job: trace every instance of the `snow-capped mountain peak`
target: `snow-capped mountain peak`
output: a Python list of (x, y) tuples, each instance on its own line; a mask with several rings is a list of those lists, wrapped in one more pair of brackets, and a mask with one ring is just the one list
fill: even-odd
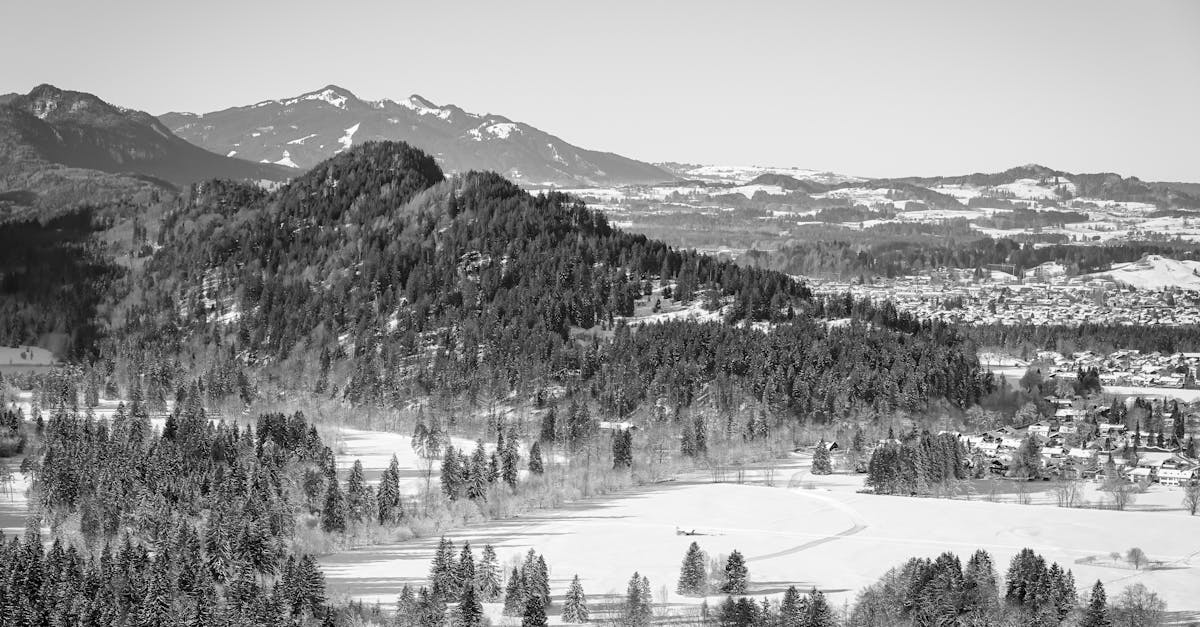
[(292, 99), (281, 101), (277, 101), (284, 105), (291, 106), (303, 101), (321, 101), (341, 109), (347, 109), (347, 103), (353, 100), (357, 100), (353, 93), (334, 85), (329, 85), (322, 89), (307, 93)]
[(582, 149), (529, 125), (499, 115), (471, 113), (451, 104), (440, 104), (416, 93), (399, 100), (363, 101), (344, 88), (332, 85), (294, 97), (194, 116), (172, 113), (160, 117), (166, 126), (184, 139), (222, 155), (235, 151), (237, 157), (276, 164), (285, 160), (305, 169), (355, 145), (374, 140), (403, 140), (433, 155), (446, 171), (494, 170), (525, 184), (569, 186), (667, 182), (675, 177), (659, 167), (619, 156)]

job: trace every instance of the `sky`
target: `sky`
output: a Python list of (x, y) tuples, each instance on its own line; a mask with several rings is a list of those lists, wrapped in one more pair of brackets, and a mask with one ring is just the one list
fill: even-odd
[(202, 112), (296, 95), (334, 83), (370, 100), (420, 94), (433, 101), (526, 122), (585, 148), (610, 151), (647, 161), (804, 167), (865, 176), (957, 174), (1038, 163), (1073, 172), (1113, 171), (1146, 179), (1200, 181), (1200, 1), (1008, 0), (686, 1), (646, 0), (474, 2), (210, 0), (186, 3), (179, 0), (39, 0), (2, 2), (0, 22), (9, 25), (0, 41), (0, 92), (26, 92), (40, 82), (93, 93), (110, 102), (155, 113), (174, 111)]

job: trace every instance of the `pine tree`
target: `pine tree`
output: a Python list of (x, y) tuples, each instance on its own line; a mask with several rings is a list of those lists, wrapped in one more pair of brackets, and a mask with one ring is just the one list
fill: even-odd
[(805, 627), (837, 627), (837, 620), (835, 614), (828, 604), (822, 592), (818, 590), (813, 589), (808, 598), (808, 617)]
[(622, 609), (622, 624), (627, 627), (644, 627), (650, 624), (652, 617), (652, 600), (649, 590), (649, 583), (647, 578), (635, 572), (628, 582), (625, 603)]
[(549, 608), (551, 599), (549, 583), (549, 571), (543, 556), (538, 555), (534, 558), (534, 553), (530, 549), (523, 574), (526, 595), (536, 595), (542, 598), (544, 608)]
[(459, 456), (452, 445), (446, 445), (441, 467), (441, 488), (444, 494), (451, 500), (457, 500), (462, 492), (462, 485), (463, 469), (460, 464)]
[(370, 489), (365, 480), (364, 471), (361, 461), (356, 458), (347, 480), (346, 499), (348, 519), (356, 523), (362, 523), (371, 517), (367, 511), (367, 495)]
[(500, 454), (502, 470), (501, 472), (503, 481), (511, 488), (515, 488), (519, 477), (519, 468), (520, 458), (517, 446), (518, 445), (516, 433), (510, 432), (506, 441), (503, 449)]
[(541, 475), (544, 473), (544, 469), (540, 445), (539, 441), (535, 441), (531, 446), (529, 454), (530, 457), (528, 467), (531, 474), (536, 475)]
[(493, 602), (500, 598), (501, 591), (498, 559), (493, 546), (489, 544), (484, 546), (480, 560), (475, 569), (476, 586), (479, 590), (481, 602)]
[(791, 586), (786, 590), (780, 605), (779, 618), (779, 627), (807, 627), (808, 613), (808, 609), (806, 605), (802, 603), (802, 599), (798, 590), (795, 586)]
[(487, 463), (487, 457), (482, 440), (478, 440), (474, 451), (471, 457), (469, 479), (467, 487), (467, 497), (473, 500), (486, 500), (489, 483), (487, 479), (488, 470)]
[(677, 587), (677, 593), (684, 595), (703, 595), (706, 591), (707, 576), (706, 567), (706, 557), (697, 542), (692, 542), (685, 555), (681, 568), (679, 581)]
[(587, 623), (589, 616), (586, 597), (578, 575), (574, 575), (563, 604), (562, 619), (564, 623)]
[(556, 421), (556, 414), (555, 410), (552, 406), (543, 414), (539, 436), (539, 440), (545, 442), (553, 444), (556, 440), (556, 430), (557, 426)]
[(832, 473), (832, 465), (829, 451), (823, 438), (815, 448), (812, 463), (812, 474), (817, 475), (827, 475)]
[(739, 551), (734, 550), (727, 559), (725, 567), (725, 579), (721, 589), (722, 592), (728, 594), (745, 594), (748, 584), (748, 572), (743, 555)]
[(519, 570), (514, 566), (509, 576), (505, 591), (503, 614), (506, 616), (521, 616), (525, 608), (526, 596), (523, 579)]
[(346, 529), (346, 503), (335, 475), (329, 478), (325, 501), (322, 511), (322, 529), (328, 533), (343, 533)]
[(681, 431), (680, 440), (680, 453), (685, 457), (696, 457), (696, 440), (694, 428), (692, 423), (685, 421)]
[(484, 624), (483, 611), (475, 586), (468, 583), (464, 586), (455, 611), (454, 627), (478, 627)]
[(701, 458), (707, 457), (708, 448), (707, 447), (707, 427), (703, 417), (697, 416), (694, 421), (695, 445), (695, 456)]
[(377, 487), (378, 521), (380, 525), (395, 524), (404, 518), (399, 482), (399, 466), (397, 457), (394, 453), (389, 466), (383, 474)]
[(524, 607), (522, 615), (522, 627), (546, 627), (547, 623), (546, 610), (542, 597), (535, 595), (531, 595), (527, 600)]
[(973, 612), (986, 613), (999, 604), (999, 592), (998, 577), (990, 556), (985, 550), (980, 549), (976, 551), (968, 561), (964, 570), (963, 577), (962, 607), (964, 612), (969, 613)]
[(458, 561), (454, 569), (454, 575), (452, 593), (460, 595), (465, 588), (474, 588), (476, 584), (476, 569), (473, 554), (469, 542), (464, 542)]
[(1079, 627), (1111, 627), (1113, 624), (1109, 616), (1105, 590), (1102, 584), (1098, 579), (1092, 589), (1088, 604), (1083, 611), (1083, 615), (1079, 623)]
[(440, 540), (431, 566), (430, 578), (431, 588), (430, 592), (435, 596), (444, 599), (448, 596), (452, 596), (455, 590), (455, 573), (456, 565), (452, 541), (443, 536)]

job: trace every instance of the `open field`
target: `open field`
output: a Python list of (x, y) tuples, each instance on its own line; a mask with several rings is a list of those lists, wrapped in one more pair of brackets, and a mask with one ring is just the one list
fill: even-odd
[(8, 537), (22, 533), (25, 527), (28, 509), (27, 491), (29, 486), (29, 480), (18, 471), (19, 465), (18, 459), (1, 459), (0, 463), (10, 468), (12, 481), (8, 483), (0, 483), (0, 531)]
[[(680, 597), (673, 592), (684, 550), (693, 539), (713, 556), (737, 548), (749, 558), (753, 595), (779, 594), (791, 584), (824, 589), (836, 604), (852, 601), (855, 592), (911, 556), (934, 556), (949, 549), (965, 557), (979, 547), (990, 551), (1002, 571), (1021, 548), (1029, 547), (1073, 570), (1080, 589), (1100, 578), (1113, 594), (1130, 583), (1141, 582), (1159, 593), (1173, 611), (1200, 612), (1200, 537), (1195, 533), (1200, 520), (1178, 511), (1111, 511), (971, 500), (920, 499), (859, 494), (862, 475), (810, 476), (805, 458), (797, 456), (776, 471), (776, 476), (791, 477), (790, 488), (708, 483), (698, 475), (691, 479), (576, 503), (561, 509), (467, 527), (448, 535), (457, 543), (494, 544), (502, 561), (512, 560), (531, 548), (544, 554), (551, 569), (553, 594), (561, 596), (571, 576), (579, 574), (589, 595), (620, 594), (634, 570), (649, 576), (657, 602), (695, 604), (700, 600)], [(421, 582), (426, 578), (437, 538), (424, 538), (398, 544), (364, 548), (327, 556), (322, 561), (332, 593), (391, 604), (403, 584)], [(1168, 567), (1152, 571), (1125, 571), (1076, 561), (1138, 546)], [(706, 534), (693, 537), (677, 535), (676, 528)]]
[(0, 374), (10, 374), (32, 372), (42, 373), (48, 370), (58, 363), (52, 352), (43, 348), (28, 346), (20, 346), (16, 347), (0, 346)]

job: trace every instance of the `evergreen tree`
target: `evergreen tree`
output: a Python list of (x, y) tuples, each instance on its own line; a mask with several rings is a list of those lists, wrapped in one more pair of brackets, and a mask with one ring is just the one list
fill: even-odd
[(708, 450), (707, 443), (707, 426), (702, 416), (697, 416), (694, 421), (695, 445), (695, 456), (701, 458), (707, 457)]
[(832, 473), (832, 466), (830, 453), (823, 439), (815, 447), (812, 463), (812, 474), (817, 475), (827, 475)]
[(1080, 627), (1111, 627), (1113, 624), (1109, 616), (1105, 590), (1102, 584), (1098, 579), (1092, 589), (1088, 604), (1084, 609), (1079, 623)]
[(488, 544), (483, 547), (481, 558), (475, 570), (476, 583), (481, 601), (486, 602), (493, 602), (500, 598), (501, 590), (498, 558), (492, 545)]
[(467, 588), (474, 588), (476, 585), (476, 578), (477, 574), (473, 554), (469, 542), (464, 542), (458, 561), (454, 569), (453, 593), (460, 594)]
[(808, 615), (808, 607), (804, 603), (796, 587), (793, 585), (787, 589), (780, 604), (779, 617), (779, 627), (807, 627)]
[(402, 500), (399, 483), (399, 466), (397, 456), (393, 454), (389, 466), (382, 476), (377, 488), (378, 521), (380, 525), (394, 524), (403, 519), (404, 515), (402, 504)]
[(511, 488), (515, 488), (519, 477), (519, 467), (520, 461), (517, 438), (515, 432), (510, 432), (504, 447), (500, 453), (501, 471), (503, 481)]
[(346, 499), (348, 519), (356, 523), (361, 523), (376, 516), (367, 513), (369, 487), (365, 480), (364, 471), (361, 461), (356, 458), (347, 480)]
[(724, 570), (725, 574), (725, 578), (721, 588), (722, 592), (728, 594), (745, 594), (748, 584), (748, 570), (743, 556), (739, 551), (734, 550), (727, 559)]
[(554, 408), (550, 407), (542, 416), (541, 426), (539, 436), (540, 441), (553, 444), (557, 440), (556, 431), (556, 413)]
[(684, 595), (705, 595), (708, 575), (706, 569), (706, 557), (697, 542), (692, 542), (686, 553), (681, 566), (679, 581), (677, 587), (677, 593)]
[(815, 589), (809, 594), (808, 603), (808, 618), (804, 627), (837, 627), (837, 620), (835, 614), (828, 604), (822, 592)]
[(488, 475), (487, 457), (482, 440), (478, 440), (474, 451), (471, 457), (469, 479), (467, 487), (467, 497), (473, 500), (486, 500), (489, 483), (487, 475)]
[(343, 533), (346, 529), (347, 515), (346, 504), (335, 474), (329, 478), (325, 501), (322, 511), (322, 529), (328, 533)]
[(546, 610), (543, 598), (537, 595), (531, 595), (527, 600), (522, 615), (522, 627), (546, 627), (547, 623)]
[(625, 602), (622, 611), (622, 625), (629, 627), (645, 627), (651, 623), (653, 617), (652, 606), (653, 602), (649, 590), (649, 583), (647, 578), (635, 572), (628, 582)]
[(484, 624), (483, 609), (474, 585), (469, 584), (464, 586), (458, 601), (458, 605), (455, 611), (454, 627), (479, 627)]
[(531, 474), (536, 475), (542, 475), (544, 471), (540, 445), (540, 442), (536, 441), (531, 446), (529, 454), (530, 457), (528, 467)]
[(431, 567), (430, 576), (431, 587), (430, 592), (435, 596), (444, 599), (448, 596), (453, 596), (456, 588), (455, 581), (456, 564), (453, 545), (452, 541), (443, 536), (439, 541)]
[(522, 576), (518, 569), (514, 566), (508, 578), (505, 591), (503, 614), (506, 616), (521, 616), (524, 610), (526, 601), (526, 593)]
[(446, 444), (441, 467), (441, 488), (444, 494), (451, 500), (457, 500), (462, 492), (462, 482), (464, 470), (461, 466), (459, 456), (452, 445)]
[(574, 575), (563, 604), (562, 619), (564, 623), (587, 623), (589, 616), (586, 597), (578, 575)]

